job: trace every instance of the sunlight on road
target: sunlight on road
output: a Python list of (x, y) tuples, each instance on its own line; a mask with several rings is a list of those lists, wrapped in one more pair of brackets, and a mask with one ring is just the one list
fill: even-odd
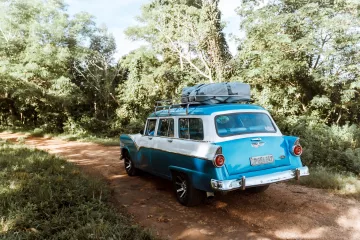
[(275, 232), (275, 236), (281, 239), (321, 239), (323, 235), (327, 230), (329, 228), (323, 227), (318, 227), (320, 228), (311, 229), (310, 231), (306, 232), (302, 232), (299, 228), (285, 229), (278, 230)]
[(346, 214), (338, 218), (337, 222), (341, 227), (346, 229), (350, 232), (349, 239), (356, 240), (360, 239), (360, 210), (357, 208), (350, 208)]

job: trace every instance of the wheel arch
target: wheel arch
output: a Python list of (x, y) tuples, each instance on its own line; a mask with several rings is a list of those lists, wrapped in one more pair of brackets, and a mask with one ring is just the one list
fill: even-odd
[(123, 159), (123, 158), (127, 151), (128, 154), (130, 154), (130, 152), (128, 148), (129, 147), (122, 147), (120, 150), (120, 158)]
[(171, 180), (173, 179), (173, 175), (177, 172), (186, 174), (189, 178), (191, 182), (191, 183), (194, 187), (195, 188), (204, 191), (209, 191), (207, 192), (213, 191), (210, 184), (211, 179), (210, 176), (204, 173), (185, 168), (183, 168), (175, 166), (169, 166), (169, 167), (171, 174)]

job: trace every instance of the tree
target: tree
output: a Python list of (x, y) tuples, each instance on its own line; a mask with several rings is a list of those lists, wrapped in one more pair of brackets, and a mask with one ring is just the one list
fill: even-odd
[(246, 33), (246, 38), (242, 39), (237, 60), (239, 68), (238, 75), (255, 86), (257, 100), (280, 117), (311, 115), (328, 123), (358, 122), (359, 116), (359, 91), (360, 81), (358, 72), (360, 67), (359, 63), (360, 31), (358, 27), (360, 23), (359, 10), (360, 3), (352, 1), (337, 1), (331, 4), (327, 4), (323, 1), (299, 2), (282, 0), (273, 2), (260, 8), (259, 1), (244, 1), (238, 12), (243, 19), (241, 27)]
[(218, 6), (218, 0), (188, 1), (169, 1), (155, 0), (148, 4), (143, 6), (142, 14), (139, 18), (141, 25), (134, 27), (130, 27), (126, 32), (128, 36), (135, 40), (141, 39), (149, 42), (156, 51), (161, 54), (170, 53), (178, 57), (181, 70), (183, 70), (187, 67), (195, 71), (209, 82), (226, 80), (228, 77), (227, 63), (231, 58), (226, 41), (222, 32), (224, 26), (221, 22), (221, 15)]
[(151, 112), (153, 112), (158, 100), (173, 99), (179, 96), (179, 91), (183, 86), (195, 84), (197, 80), (190, 72), (183, 70), (178, 66), (176, 60), (169, 55), (163, 59), (159, 59), (157, 55), (153, 50), (144, 48), (139, 48), (128, 55), (121, 60), (120, 64), (126, 73), (118, 88), (118, 97), (120, 106), (117, 110), (118, 119), (115, 128), (120, 129), (126, 129), (127, 132), (134, 132), (143, 127), (144, 121)]
[(32, 126), (44, 128), (53, 131), (63, 131), (64, 125), (75, 121), (85, 128), (90, 129), (97, 125), (97, 129), (104, 129), (104, 124), (115, 115), (116, 100), (114, 96), (117, 85), (119, 68), (114, 62), (113, 57), (116, 47), (114, 39), (105, 28), (98, 28), (92, 20), (92, 16), (86, 13), (77, 14), (71, 19), (66, 12), (66, 6), (62, 0), (43, 1), (39, 0), (32, 1), (22, 0), (1, 0), (1, 11), (6, 14), (0, 14), (0, 83), (2, 87), (0, 91), (0, 116), (3, 124)]

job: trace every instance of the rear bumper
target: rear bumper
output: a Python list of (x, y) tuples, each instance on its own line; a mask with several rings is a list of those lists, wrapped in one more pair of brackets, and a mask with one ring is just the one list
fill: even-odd
[(304, 166), (294, 170), (290, 170), (269, 174), (247, 178), (243, 177), (240, 179), (229, 180), (225, 180), (221, 181), (212, 179), (211, 184), (212, 189), (216, 191), (229, 191), (239, 189), (245, 190), (247, 188), (259, 186), (288, 180), (293, 179), (298, 179), (302, 176), (306, 176), (309, 175), (309, 171), (308, 167)]

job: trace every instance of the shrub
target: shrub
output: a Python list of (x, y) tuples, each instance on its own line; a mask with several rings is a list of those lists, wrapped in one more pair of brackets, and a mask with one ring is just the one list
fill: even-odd
[(358, 174), (360, 173), (360, 128), (356, 125), (348, 125), (340, 126), (336, 125), (328, 126), (318, 121), (313, 121), (313, 119), (301, 118), (296, 121), (280, 121), (278, 122), (284, 134), (299, 136), (300, 137), (300, 141), (304, 148), (304, 152), (302, 158), (304, 164), (311, 166), (320, 166), (329, 167), (334, 170), (339, 171), (346, 171)]
[(30, 132), (30, 136), (35, 137), (43, 137), (44, 135), (44, 130), (40, 128), (35, 128), (32, 132), (31, 134)]
[(343, 172), (336, 172), (332, 169), (324, 167), (313, 167), (309, 176), (300, 179), (299, 184), (311, 187), (324, 189), (335, 190), (336, 193), (344, 195), (352, 196), (359, 199), (360, 197), (360, 181), (354, 174)]

